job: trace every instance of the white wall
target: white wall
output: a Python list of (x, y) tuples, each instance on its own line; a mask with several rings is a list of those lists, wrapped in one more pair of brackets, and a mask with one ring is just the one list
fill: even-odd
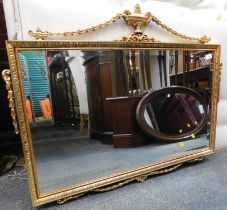
[(77, 90), (79, 101), (80, 113), (83, 114), (87, 114), (88, 112), (88, 105), (86, 88), (85, 77), (85, 67), (84, 69), (83, 63), (82, 54), (80, 50), (68, 50), (69, 56), (73, 58), (69, 63), (70, 68), (72, 71), (72, 75), (74, 79)]
[[(216, 149), (222, 149), (227, 148), (227, 134), (226, 130), (227, 124), (227, 70), (227, 43), (225, 43), (227, 31), (227, 5), (226, 0), (213, 1), (209, 0), (175, 0), (170, 2), (163, 0), (159, 1), (137, 0), (95, 0), (97, 1), (85, 0), (81, 1), (69, 0), (60, 1), (54, 0), (41, 0), (37, 1), (33, 0), (3, 0), (6, 18), (9, 39), (33, 40), (27, 33), (31, 28), (34, 32), (39, 27), (43, 30), (47, 30), (53, 32), (57, 32), (74, 31), (90, 27), (109, 19), (118, 13), (128, 9), (132, 11), (135, 4), (139, 2), (143, 13), (150, 12), (157, 17), (167, 25), (178, 31), (188, 35), (197, 36), (208, 35), (212, 37), (212, 43), (218, 43), (222, 45), (221, 59), (223, 63), (220, 100), (218, 110), (218, 119), (217, 130)], [(125, 25), (122, 20), (115, 23), (99, 31), (74, 37), (72, 39), (95, 40), (113, 40), (122, 36), (130, 34), (133, 30)], [(171, 42), (184, 42), (187, 40), (179, 39), (166, 33), (154, 24), (149, 24), (151, 25), (144, 30), (145, 34), (149, 34), (162, 41)]]

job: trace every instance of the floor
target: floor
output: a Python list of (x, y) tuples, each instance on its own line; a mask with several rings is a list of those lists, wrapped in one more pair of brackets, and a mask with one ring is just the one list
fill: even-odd
[(86, 137), (54, 139), (54, 140), (44, 139), (47, 141), (38, 141), (33, 143), (40, 189), (42, 193), (47, 193), (65, 187), (74, 185), (78, 183), (84, 182), (117, 173), (131, 170), (145, 165), (174, 157), (185, 154), (195, 152), (196, 149), (206, 147), (208, 142), (205, 135), (195, 140), (188, 140), (180, 143), (185, 147), (180, 147), (179, 143), (163, 144), (158, 143), (156, 144), (151, 144), (134, 148), (120, 148), (114, 149), (112, 145), (105, 145), (96, 140)]
[(15, 210), (13, 209), (24, 210), (35, 209), (39, 210), (46, 209), (50, 210), (55, 209), (61, 209), (66, 210), (70, 209), (85, 210), (138, 210), (150, 209), (159, 210), (212, 210), (227, 210), (227, 150), (208, 157), (204, 161), (192, 165), (188, 165), (168, 174), (150, 178), (142, 183), (133, 183), (115, 190), (103, 193), (96, 193), (88, 195), (61, 205), (54, 203), (39, 207), (33, 208), (31, 204), (25, 172), (23, 168), (16, 168), (0, 178), (0, 209), (9, 210)]

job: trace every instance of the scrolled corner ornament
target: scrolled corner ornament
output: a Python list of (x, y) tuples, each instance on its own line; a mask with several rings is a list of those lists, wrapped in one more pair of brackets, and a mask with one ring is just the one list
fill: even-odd
[(135, 33), (131, 35), (126, 37), (127, 36), (125, 36), (118, 40), (116, 41), (122, 41), (131, 42), (129, 41), (136, 42), (143, 42), (156, 43), (160, 43), (160, 41), (153, 38), (150, 38), (146, 35), (142, 34), (137, 34)]
[(211, 37), (209, 37), (205, 35), (203, 36), (198, 40), (203, 44), (205, 44), (211, 41)]
[(14, 96), (12, 87), (12, 83), (10, 75), (11, 75), (10, 70), (6, 69), (2, 71), (2, 77), (6, 84), (6, 89), (8, 93), (8, 96), (7, 96), (9, 103), (9, 107), (11, 111), (11, 115), (13, 123), (14, 129), (14, 131), (17, 135), (19, 132), (19, 130), (17, 120), (15, 104), (14, 100)]
[(47, 31), (43, 31), (39, 28), (37, 28), (36, 32), (34, 32), (31, 30), (28, 31), (28, 34), (31, 36), (36, 38), (36, 40), (45, 40), (49, 36), (53, 35), (51, 33)]

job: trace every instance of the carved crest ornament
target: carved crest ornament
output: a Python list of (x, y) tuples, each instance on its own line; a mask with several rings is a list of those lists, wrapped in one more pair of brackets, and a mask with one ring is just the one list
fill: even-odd
[(134, 33), (126, 37), (123, 37), (115, 41), (124, 41), (153, 42), (161, 42), (153, 37), (149, 37), (143, 33), (141, 28), (148, 25), (151, 21), (152, 22), (159, 26), (164, 30), (165, 30), (170, 33), (181, 38), (193, 41), (198, 41), (203, 44), (207, 43), (212, 39), (210, 38), (205, 35), (201, 37), (198, 37), (188, 36), (184, 34), (178, 32), (169, 27), (163, 23), (149, 12), (142, 14), (139, 4), (136, 4), (134, 10), (133, 14), (128, 10), (127, 10), (122, 13), (118, 14), (105, 22), (89, 28), (83, 30), (71, 31), (73, 32), (54, 33), (46, 31), (42, 31), (39, 27), (35, 32), (31, 30), (27, 33), (33, 37), (37, 40), (44, 40), (49, 37), (61, 37), (74, 36), (95, 31), (109, 25), (122, 18), (124, 19), (127, 24), (134, 27)]

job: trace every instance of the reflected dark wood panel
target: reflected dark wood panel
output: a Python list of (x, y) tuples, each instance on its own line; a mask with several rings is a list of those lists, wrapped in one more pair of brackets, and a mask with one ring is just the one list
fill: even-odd
[(143, 95), (138, 95), (136, 96), (117, 97), (113, 98), (107, 98), (107, 101), (109, 101), (113, 115), (112, 116), (113, 141), (113, 143), (114, 147), (136, 147), (141, 145), (145, 141), (147, 137), (138, 124), (136, 120), (136, 113), (135, 111), (137, 106)]
[[(206, 88), (210, 87), (212, 78), (212, 72), (208, 66), (204, 66), (206, 67), (201, 67), (191, 70), (187, 72), (179, 73), (177, 75), (177, 83), (178, 85), (182, 85), (184, 84), (184, 80), (186, 74), (187, 76), (187, 83), (189, 87), (194, 88), (206, 87)], [(170, 78), (170, 85), (176, 85), (176, 75), (171, 75)]]
[(87, 87), (88, 101), (90, 117), (91, 130), (90, 132), (92, 137), (101, 139), (105, 139), (103, 143), (112, 143), (112, 124), (110, 107), (108, 103), (105, 99), (112, 96), (112, 87), (110, 65), (110, 51), (84, 51), (83, 53), (85, 61), (83, 64), (85, 67), (86, 73)]

